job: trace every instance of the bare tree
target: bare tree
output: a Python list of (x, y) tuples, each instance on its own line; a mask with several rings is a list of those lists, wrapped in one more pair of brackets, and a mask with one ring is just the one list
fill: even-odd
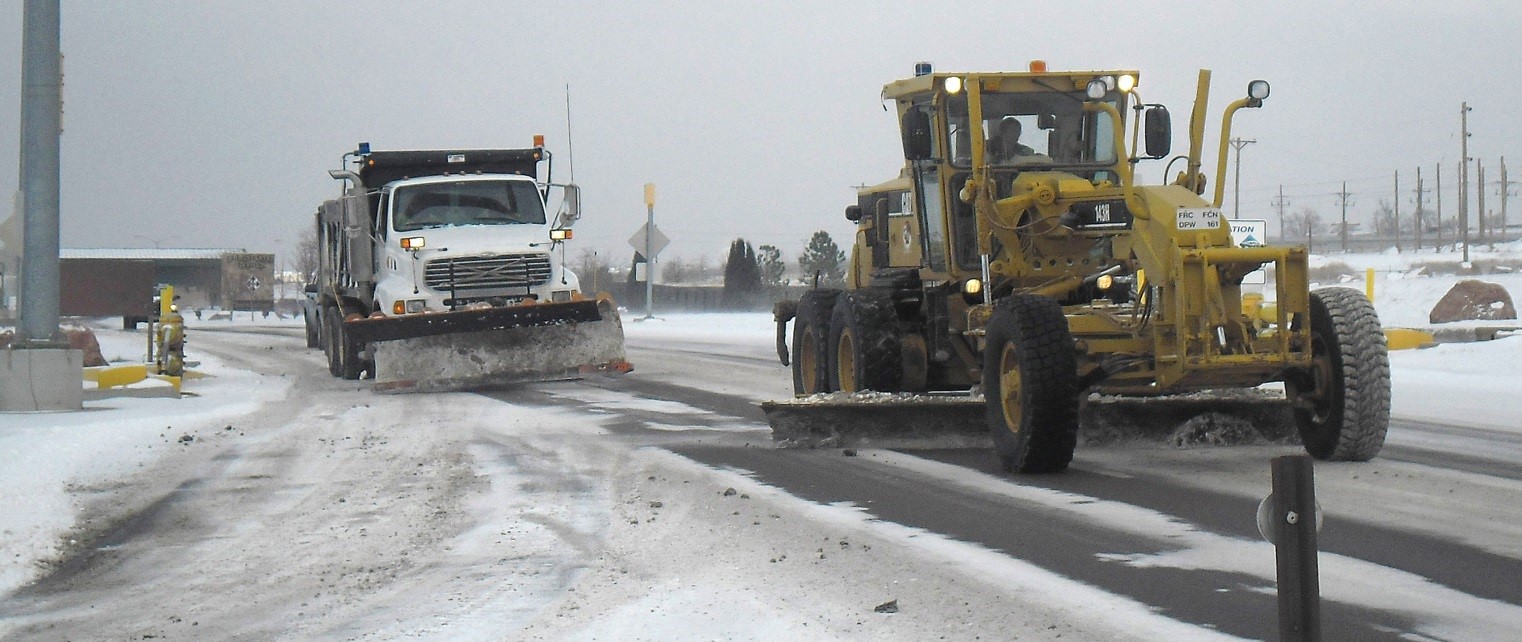
[(1304, 206), (1299, 211), (1287, 215), (1285, 219), (1286, 240), (1302, 238), (1306, 240), (1307, 249), (1309, 250), (1313, 247), (1315, 234), (1319, 233), (1323, 222), (1322, 216), (1309, 206)]
[(319, 258), (319, 250), (316, 230), (312, 228), (305, 231), (298, 242), (294, 259), (294, 265), (303, 280), (303, 284), (314, 282), (320, 265)]
[(578, 254), (573, 269), (580, 282), (581, 288), (584, 293), (593, 294), (606, 289), (611, 280), (612, 265), (607, 257), (589, 248), (582, 248)]

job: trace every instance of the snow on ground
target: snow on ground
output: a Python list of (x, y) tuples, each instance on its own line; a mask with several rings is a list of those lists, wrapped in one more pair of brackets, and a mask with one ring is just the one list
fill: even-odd
[[(0, 414), (0, 511), (0, 595), (31, 581), (61, 551), (61, 538), (73, 527), (80, 508), (72, 497), (80, 490), (107, 485), (152, 468), (156, 460), (179, 447), (182, 436), (203, 440), (218, 439), (228, 420), (284, 398), (288, 386), (281, 378), (254, 374), (194, 350), (196, 327), (301, 326), (301, 319), (235, 318), (231, 320), (189, 319), (192, 356), (211, 377), (186, 384), (193, 395), (182, 399), (118, 398), (87, 402), (84, 413)], [(648, 637), (726, 637), (742, 631), (802, 639), (830, 636), (824, 631), (865, 633), (882, 632), (840, 621), (813, 631), (798, 622), (780, 621), (756, 600), (769, 596), (710, 587), (726, 574), (700, 551), (690, 551), (693, 574), (655, 597), (617, 587), (616, 570), (598, 569), (583, 578), (583, 599), (599, 596), (609, 601), (606, 609), (580, 609), (572, 597), (541, 597), (557, 617), (535, 620), (528, 631), (545, 636), (596, 639), (636, 630)], [(1518, 430), (1509, 400), (1521, 386), (1522, 335), (1497, 340), (1391, 353), (1395, 416)], [(1169, 637), (1174, 624), (1120, 598), (1083, 593), (1088, 589), (1024, 568), (1018, 561), (924, 533), (898, 533), (893, 525), (867, 521), (856, 509), (814, 506), (723, 471), (707, 471), (675, 456), (644, 452), (637, 457), (653, 471), (683, 469), (685, 474), (744, 489), (772, 504), (777, 514), (802, 515), (886, 542), (934, 548), (954, 565), (988, 568), (998, 563), (1005, 577), (1073, 592), (1076, 601), (1100, 603), (1116, 625)], [(1428, 328), (1427, 311), (1461, 277), (1413, 267), (1420, 262), (1457, 260), (1455, 254), (1385, 254), (1316, 256), (1314, 265), (1342, 262), (1355, 270), (1375, 268), (1375, 302), (1385, 326)], [(625, 330), (631, 346), (671, 341), (754, 355), (771, 354), (776, 330), (768, 313), (672, 314), (645, 320), (625, 319)], [(1247, 558), (1236, 548), (1256, 544), (1201, 539), (1191, 559), (1125, 559), (1125, 563), (1217, 568), (1232, 557)], [(611, 544), (630, 566), (652, 568), (672, 561), (652, 559), (621, 538), (649, 537), (674, 547), (687, 540), (682, 532), (637, 531), (616, 519)], [(142, 334), (112, 330), (104, 323), (97, 330), (106, 358), (135, 361), (143, 351)], [(1327, 568), (1400, 586), (1420, 583), (1411, 578), (1373, 574), (1353, 560), (1330, 559)], [(583, 390), (574, 394), (589, 403), (648, 409), (650, 403)], [(1522, 260), (1522, 243), (1476, 254), (1475, 260)], [(1515, 294), (1522, 293), (1522, 272), (1473, 276), (1502, 285)], [(1491, 605), (1464, 603), (1462, 611), (1483, 620)], [(758, 563), (735, 571), (763, 576), (775, 565)], [(1353, 278), (1339, 284), (1362, 289), (1363, 279)], [(1247, 569), (1269, 579), (1273, 569)], [(1070, 497), (1046, 499), (1071, 504)], [(859, 596), (865, 600), (892, 592)], [(689, 492), (667, 487), (666, 493)]]
[[(211, 356), (196, 355), (207, 378), (187, 382), (185, 389), (193, 394), (180, 399), (119, 397), (87, 402), (82, 413), (0, 413), (0, 486), (7, 490), (0, 494), (0, 594), (6, 593), (34, 578), (41, 565), (59, 554), (60, 536), (73, 525), (77, 507), (70, 498), (71, 490), (109, 484), (112, 480), (141, 473), (167, 452), (182, 447), (181, 438), (220, 438), (215, 428), (226, 428), (225, 420), (255, 411), (284, 397), (287, 384), (282, 378), (263, 376), (230, 366)], [(96, 328), (103, 356), (109, 360), (142, 361), (146, 349), (142, 334)]]

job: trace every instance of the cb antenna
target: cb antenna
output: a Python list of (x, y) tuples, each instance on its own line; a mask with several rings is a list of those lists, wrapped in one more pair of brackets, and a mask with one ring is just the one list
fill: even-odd
[(569, 182), (574, 183), (574, 156), (572, 144), (571, 103), (570, 97), (569, 84), (565, 84), (566, 108), (567, 148), (567, 159), (569, 178)]

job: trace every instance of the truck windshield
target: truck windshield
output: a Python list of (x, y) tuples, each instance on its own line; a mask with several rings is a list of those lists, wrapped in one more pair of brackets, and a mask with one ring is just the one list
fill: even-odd
[(415, 185), (396, 188), (393, 199), (394, 227), (396, 231), (408, 231), (431, 227), (460, 225), (545, 224), (545, 214), (540, 195), (533, 183), (525, 181), (489, 181), (473, 180)]
[[(984, 93), (982, 107), (986, 162), (991, 165), (1013, 167), (1076, 167), (1114, 164), (1115, 160), (1113, 133), (1110, 116), (1102, 112), (1083, 112), (1082, 105), (1086, 98), (1082, 92), (1051, 92), (1047, 93)], [(971, 164), (971, 134), (967, 96), (961, 95), (947, 101), (947, 133), (953, 165), (968, 168)]]

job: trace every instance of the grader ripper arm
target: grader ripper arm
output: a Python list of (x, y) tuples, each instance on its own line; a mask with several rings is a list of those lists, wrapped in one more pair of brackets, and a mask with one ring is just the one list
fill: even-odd
[[(1313, 456), (1365, 460), (1376, 455), (1388, 423), (1388, 365), (1373, 308), (1353, 290), (1309, 291), (1306, 251), (1298, 247), (1236, 247), (1220, 209), (1221, 188), (1206, 202), (1201, 162), (1209, 72), (1201, 71), (1182, 171), (1169, 185), (1138, 185), (1132, 168), (1140, 160), (1168, 158), (1172, 127), (1165, 107), (1140, 102), (1134, 71), (1049, 72), (1035, 65), (1028, 73), (926, 74), (888, 84), (883, 95), (897, 102), (907, 166), (898, 179), (862, 189), (846, 216), (859, 224), (845, 290), (819, 290), (777, 307), (779, 355), (793, 367), (797, 401), (765, 404), (779, 443), (880, 443), (879, 436), (911, 434), (896, 422), (955, 437), (983, 436), (1011, 472), (1059, 471), (1069, 465), (1079, 430), (1081, 401), (1089, 392), (1144, 398), (1284, 382), (1288, 401), (1278, 400)], [(1243, 277), (1268, 265), (1274, 274), (1272, 315), (1243, 309)], [(1237, 109), (1261, 106), (1269, 85), (1258, 80), (1224, 111), (1222, 145)], [(791, 352), (785, 346), (786, 323), (793, 324)], [(1138, 114), (1128, 131), (1126, 113)]]

